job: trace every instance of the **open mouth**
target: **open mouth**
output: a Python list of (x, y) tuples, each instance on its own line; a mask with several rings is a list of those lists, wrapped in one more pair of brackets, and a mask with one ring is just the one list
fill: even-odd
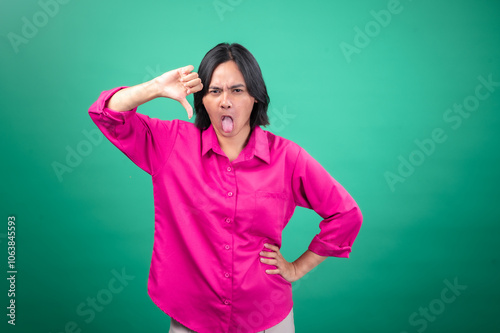
[(229, 133), (233, 130), (234, 124), (232, 117), (227, 115), (223, 115), (221, 121), (222, 119), (222, 128), (225, 133)]

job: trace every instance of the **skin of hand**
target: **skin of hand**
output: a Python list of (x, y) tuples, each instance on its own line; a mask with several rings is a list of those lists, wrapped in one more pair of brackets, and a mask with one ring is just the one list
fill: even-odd
[(269, 265), (273, 265), (278, 268), (274, 270), (267, 269), (265, 273), (272, 274), (280, 274), (283, 278), (289, 282), (293, 282), (299, 279), (296, 268), (293, 262), (289, 262), (285, 260), (280, 251), (278, 247), (274, 245), (265, 243), (264, 246), (273, 251), (261, 251), (259, 255), (270, 257), (268, 258), (260, 258), (261, 262)]
[(186, 98), (189, 94), (200, 91), (203, 87), (201, 80), (196, 72), (192, 72), (194, 68), (192, 65), (190, 65), (169, 71), (155, 78), (154, 81), (157, 86), (158, 93), (158, 97), (164, 97), (176, 100), (186, 109), (189, 119), (191, 119), (193, 115), (193, 110)]
[(260, 261), (266, 264), (275, 266), (278, 268), (273, 270), (271, 269), (266, 270), (266, 274), (279, 274), (290, 283), (296, 281), (301, 278), (311, 270), (327, 258), (327, 256), (320, 256), (308, 249), (296, 260), (293, 262), (287, 262), (282, 255), (279, 248), (275, 245), (265, 243), (264, 246), (272, 251), (261, 251), (260, 255), (268, 258), (261, 257)]

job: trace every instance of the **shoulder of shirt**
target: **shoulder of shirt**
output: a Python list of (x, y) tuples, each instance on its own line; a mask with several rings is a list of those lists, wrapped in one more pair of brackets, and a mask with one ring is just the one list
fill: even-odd
[(261, 129), (267, 137), (269, 146), (271, 151), (276, 151), (281, 153), (284, 152), (294, 155), (299, 153), (301, 149), (303, 149), (300, 145), (291, 140), (281, 136), (273, 133), (261, 127)]
[(172, 119), (172, 122), (177, 122), (179, 126), (181, 126), (187, 129), (197, 129), (197, 128), (194, 123), (189, 122), (181, 119)]

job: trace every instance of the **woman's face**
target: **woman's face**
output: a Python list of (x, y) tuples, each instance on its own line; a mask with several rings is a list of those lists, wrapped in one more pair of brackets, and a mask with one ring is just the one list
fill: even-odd
[[(250, 131), (250, 117), (253, 107), (256, 102), (255, 98), (248, 93), (244, 78), (237, 65), (234, 61), (228, 61), (217, 66), (212, 75), (211, 81), (209, 84), (207, 93), (203, 98), (203, 103), (206, 109), (212, 124), (218, 136), (231, 137), (241, 136), (246, 139)], [(229, 118), (223, 119), (227, 116)]]

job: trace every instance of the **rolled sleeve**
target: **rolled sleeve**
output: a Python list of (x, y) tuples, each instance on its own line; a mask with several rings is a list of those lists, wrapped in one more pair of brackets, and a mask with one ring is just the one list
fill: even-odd
[(294, 198), (296, 205), (313, 210), (324, 219), (319, 223), (320, 231), (313, 239), (307, 249), (321, 256), (349, 257), (353, 243), (359, 232), (362, 221), (362, 214), (357, 204), (350, 194), (309, 154), (302, 147), (298, 155), (292, 178), (292, 185)]
[(107, 103), (112, 96), (119, 90), (128, 87), (122, 86), (101, 92), (99, 98), (89, 107), (89, 115), (93, 121), (106, 138), (138, 166), (149, 174), (153, 175), (163, 166), (174, 144), (178, 128), (178, 121), (161, 120), (137, 113), (137, 107), (127, 111), (116, 111), (107, 107)]

